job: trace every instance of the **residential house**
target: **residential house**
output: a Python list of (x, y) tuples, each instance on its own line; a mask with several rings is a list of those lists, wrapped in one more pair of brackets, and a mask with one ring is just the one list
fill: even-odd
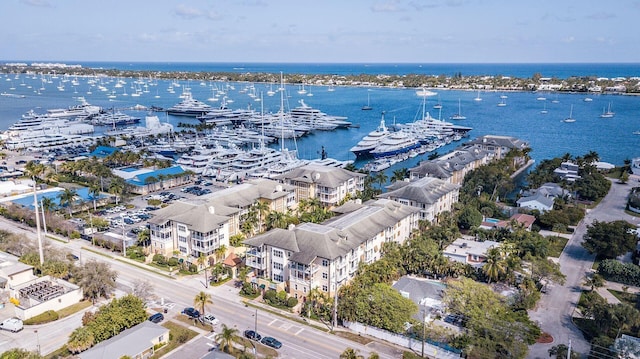
[(142, 359), (151, 357), (154, 353), (157, 346), (168, 343), (169, 339), (169, 329), (149, 321), (144, 322), (123, 331), (119, 334), (94, 346), (78, 355), (79, 359), (119, 359), (126, 356), (135, 359)]
[(530, 232), (532, 226), (536, 219), (534, 216), (526, 214), (520, 213), (516, 213), (507, 220), (497, 220), (492, 218), (488, 218), (484, 219), (480, 227), (484, 229), (494, 229), (501, 228), (512, 229), (512, 223), (516, 223), (524, 229)]
[(562, 162), (560, 167), (554, 170), (554, 174), (558, 175), (562, 179), (568, 182), (574, 182), (582, 177), (578, 175), (579, 171), (579, 165), (569, 162)]
[(34, 267), (20, 262), (18, 257), (0, 251), (0, 286), (3, 288), (13, 288), (19, 285), (36, 279), (33, 270)]
[(317, 198), (323, 206), (331, 208), (336, 206), (344, 200), (349, 195), (354, 198), (357, 193), (364, 190), (364, 180), (367, 175), (360, 173), (352, 172), (342, 168), (313, 164), (309, 164), (275, 177), (281, 182), (295, 187), (296, 202), (310, 199)]
[(427, 279), (407, 276), (404, 276), (392, 284), (392, 287), (400, 293), (404, 297), (412, 300), (417, 305), (420, 310), (413, 318), (421, 322), (432, 315), (436, 315), (443, 314), (445, 307), (442, 301), (443, 297), (443, 293), (446, 285), (440, 282)]
[(453, 184), (434, 177), (426, 177), (412, 181), (396, 181), (389, 187), (387, 192), (380, 195), (379, 198), (387, 198), (409, 206), (415, 207), (420, 209), (420, 219), (434, 223), (440, 213), (452, 210), (454, 204), (458, 201), (460, 185)]
[(549, 211), (553, 209), (554, 201), (554, 197), (548, 196), (540, 192), (538, 192), (530, 196), (524, 197), (519, 198), (516, 202), (519, 207), (526, 208), (532, 210), (537, 210), (541, 212)]
[(192, 182), (192, 174), (186, 171), (180, 166), (173, 166), (166, 168), (159, 169), (145, 168), (131, 168), (117, 169), (113, 170), (114, 175), (123, 178), (130, 187), (131, 192), (137, 194), (145, 195), (152, 192), (168, 189), (186, 184)]
[(344, 213), (320, 224), (306, 223), (286, 229), (274, 229), (266, 233), (249, 239), (244, 242), (248, 248), (245, 264), (254, 270), (254, 283), (273, 289), (285, 289), (290, 295), (300, 299), (305, 299), (311, 289), (316, 289), (333, 296), (338, 288), (352, 279), (361, 263), (368, 264), (377, 261), (380, 257), (383, 244), (387, 242), (403, 243), (417, 226), (419, 209), (411, 207), (386, 199), (381, 199), (363, 204), (354, 201), (337, 208), (338, 213)]
[(618, 357), (622, 358), (635, 359), (640, 359), (640, 338), (624, 334), (621, 334), (620, 337), (615, 340), (612, 351), (616, 353)]
[(488, 250), (492, 248), (497, 248), (500, 244), (499, 242), (491, 241), (477, 241), (472, 237), (465, 237), (456, 239), (454, 242), (445, 248), (442, 254), (452, 260), (466, 264), (469, 264), (475, 267), (480, 268), (486, 260)]
[[(477, 138), (465, 144), (465, 148), (474, 147), (490, 152), (497, 159), (505, 158), (508, 153), (513, 150), (517, 150), (521, 151), (529, 148), (529, 143), (514, 137), (491, 135), (486, 135)], [(514, 159), (516, 165), (523, 165), (525, 162), (523, 156), (516, 156)]]

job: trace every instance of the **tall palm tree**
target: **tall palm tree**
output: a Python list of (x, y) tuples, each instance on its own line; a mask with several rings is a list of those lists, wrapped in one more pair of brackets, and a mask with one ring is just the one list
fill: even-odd
[(216, 262), (220, 261), (224, 256), (226, 252), (227, 248), (226, 245), (222, 245), (220, 246), (214, 250), (214, 254), (216, 259)]
[(194, 301), (194, 307), (201, 312), (202, 316), (206, 315), (205, 314), (205, 308), (207, 304), (213, 304), (213, 302), (211, 298), (211, 295), (203, 291), (201, 291), (195, 296)]
[(483, 271), (488, 278), (489, 284), (493, 280), (498, 280), (502, 274), (506, 273), (506, 265), (498, 248), (491, 248), (487, 253), (487, 258), (485, 263), (482, 268)]
[(374, 177), (375, 182), (378, 183), (380, 191), (381, 189), (382, 191), (382, 186), (387, 182), (388, 178), (384, 172), (385, 171), (381, 171), (377, 173), (376, 173)]
[(30, 177), (34, 179), (39, 178), (44, 172), (46, 168), (45, 165), (41, 164), (42, 163), (37, 163), (34, 161), (29, 161), (25, 166), (25, 173)]
[(112, 181), (109, 187), (109, 193), (115, 195), (116, 202), (116, 206), (118, 204), (118, 200), (119, 198), (122, 194), (124, 190), (124, 182), (117, 180), (113, 180), (115, 181)]
[(89, 188), (89, 193), (91, 198), (93, 202), (94, 211), (96, 211), (97, 207), (96, 199), (99, 197), (101, 191), (100, 186), (96, 183), (92, 183)]
[(224, 352), (231, 354), (234, 352), (234, 344), (240, 340), (239, 331), (236, 329), (228, 327), (226, 324), (222, 324), (222, 329), (220, 333), (216, 334), (215, 338), (213, 339), (217, 342)]
[(60, 205), (63, 207), (67, 207), (68, 208), (70, 217), (72, 217), (72, 207), (73, 203), (76, 198), (77, 194), (75, 190), (67, 188), (63, 192), (58, 195)]
[(264, 222), (268, 213), (270, 208), (268, 203), (263, 201), (257, 200), (256, 201), (254, 205), (258, 215), (258, 219), (259, 231), (261, 232), (263, 229)]
[(205, 265), (207, 261), (207, 256), (206, 256), (202, 253), (200, 253), (200, 255), (197, 259), (198, 266), (200, 267), (204, 267), (205, 284), (206, 285), (204, 286), (208, 288), (208, 284), (207, 271), (207, 266)]
[(401, 181), (408, 177), (409, 175), (409, 170), (406, 168), (402, 168), (400, 169), (394, 170), (392, 175), (391, 180), (392, 182), (397, 181)]

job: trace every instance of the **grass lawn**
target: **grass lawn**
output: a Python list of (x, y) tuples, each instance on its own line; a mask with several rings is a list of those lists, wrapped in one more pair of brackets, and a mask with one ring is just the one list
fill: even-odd
[(164, 322), (162, 326), (170, 330), (170, 339), (168, 343), (164, 346), (155, 351), (154, 355), (150, 358), (159, 358), (187, 342), (199, 334), (194, 331), (189, 329), (182, 325), (171, 321)]
[(635, 307), (635, 306), (637, 302), (637, 294), (633, 293), (626, 292), (609, 289), (606, 289), (619, 300), (623, 303), (627, 304), (633, 307)]
[(91, 306), (92, 304), (93, 303), (89, 300), (84, 300), (62, 309), (58, 311), (59, 317), (59, 319), (69, 316), (87, 308)]

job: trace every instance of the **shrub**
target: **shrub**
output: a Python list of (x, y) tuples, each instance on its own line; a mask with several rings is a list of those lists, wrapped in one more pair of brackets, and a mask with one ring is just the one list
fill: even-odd
[(75, 231), (72, 231), (69, 235), (70, 238), (72, 239), (76, 239), (80, 238), (80, 234), (79, 232), (74, 230)]
[(295, 307), (298, 303), (298, 301), (295, 297), (291, 297), (287, 299), (287, 307), (291, 308)]
[(165, 266), (167, 263), (166, 257), (165, 257), (161, 254), (155, 254), (153, 257), (153, 262), (161, 266)]
[(190, 264), (189, 267), (189, 272), (193, 273), (197, 273), (198, 271), (197, 265), (193, 264)]
[(173, 257), (171, 259), (170, 257), (167, 263), (167, 264), (172, 267), (176, 267), (180, 264), (178, 259)]

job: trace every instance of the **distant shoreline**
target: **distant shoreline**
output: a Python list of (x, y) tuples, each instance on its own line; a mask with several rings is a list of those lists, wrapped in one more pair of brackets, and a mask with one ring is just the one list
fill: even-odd
[[(479, 75), (462, 75), (459, 71), (452, 76), (417, 74), (390, 75), (378, 73), (351, 75), (321, 74), (310, 71), (306, 73), (286, 73), (286, 83), (291, 84), (304, 84), (318, 86), (382, 87), (387, 88), (426, 88), (438, 90), (458, 90), (508, 92), (533, 92), (537, 91), (566, 93), (636, 95), (640, 94), (640, 77), (616, 78), (605, 78), (594, 76), (575, 76), (568, 78), (542, 77), (538, 72), (531, 77), (522, 77)], [(61, 63), (35, 63), (30, 65), (22, 63), (0, 63), (0, 73), (9, 74), (27, 74), (53, 76), (96, 76), (196, 81), (268, 83), (279, 83), (281, 74), (270, 72), (188, 71), (131, 70), (81, 67), (81, 65), (68, 65)]]

